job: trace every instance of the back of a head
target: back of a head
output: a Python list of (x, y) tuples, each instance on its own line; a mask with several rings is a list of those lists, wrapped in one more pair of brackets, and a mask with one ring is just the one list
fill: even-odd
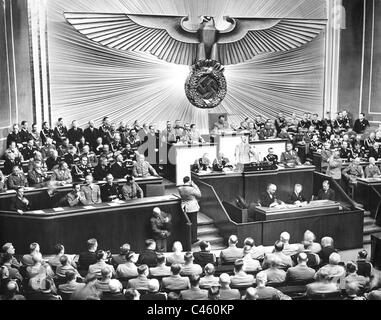
[(174, 292), (170, 292), (169, 294), (168, 292), (167, 300), (179, 300), (180, 298), (179, 294), (178, 294)]
[(68, 263), (68, 257), (66, 255), (62, 255), (59, 260), (62, 266), (66, 266)]
[(327, 281), (331, 280), (331, 277), (329, 271), (323, 268), (318, 272), (318, 280), (321, 281)]
[(249, 288), (247, 288), (245, 296), (245, 300), (257, 300), (258, 298), (257, 290), (255, 288), (251, 287)]
[(74, 271), (67, 271), (65, 274), (65, 278), (67, 283), (68, 282), (72, 281), (76, 279), (76, 275)]
[(149, 292), (154, 293), (159, 291), (160, 287), (159, 281), (156, 279), (150, 279), (148, 283), (148, 286)]
[(220, 298), (220, 288), (217, 286), (213, 286), (208, 289), (208, 299), (211, 300), (219, 300)]
[(367, 250), (363, 249), (364, 250), (360, 250), (358, 253), (358, 257), (361, 259), (366, 259), (368, 255), (368, 254)]
[(29, 249), (30, 247), (30, 251), (31, 253), (35, 251), (39, 251), (40, 246), (38, 245), (40, 244), (33, 242), (35, 243), (31, 243)]
[(186, 252), (184, 256), (184, 259), (185, 263), (189, 263), (193, 261), (194, 259), (193, 253), (191, 252)]
[(189, 278), (191, 286), (193, 287), (197, 287), (199, 284), (200, 280), (200, 276), (195, 274), (192, 274)]
[(160, 265), (165, 264), (166, 260), (166, 258), (164, 254), (158, 254), (157, 257), (157, 264)]
[(96, 253), (96, 259), (99, 261), (103, 259), (104, 259), (106, 253), (104, 253), (106, 252), (102, 250), (98, 250)]
[(321, 243), (322, 247), (334, 246), (333, 245), (333, 238), (329, 237), (324, 237), (321, 239)]
[(130, 288), (131, 289), (127, 289), (124, 294), (126, 300), (138, 300), (139, 298), (139, 292), (137, 290)]
[(12, 280), (8, 282), (6, 286), (6, 290), (8, 295), (15, 295), (19, 290), (18, 285), (16, 281), (15, 281)]
[(122, 287), (120, 282), (119, 281), (115, 279), (111, 279), (109, 282), (109, 289), (111, 293), (117, 293), (121, 292)]
[(181, 252), (183, 251), (183, 247), (181, 242), (177, 241), (175, 242), (174, 243), (172, 248), (173, 250), (173, 252)]
[(61, 244), (56, 244), (54, 247), (54, 251), (56, 255), (60, 254), (64, 249), (64, 246)]
[(148, 266), (144, 264), (140, 266), (137, 268), (137, 270), (139, 275), (144, 275), (148, 270)]
[(263, 271), (259, 272), (256, 276), (256, 280), (257, 286), (260, 285), (261, 285), (265, 286), (267, 282), (267, 274), (264, 272)]
[(252, 246), (246, 245), (245, 245), (243, 249), (244, 256), (245, 255), (250, 254), (252, 249)]
[(219, 278), (219, 281), (221, 285), (228, 285), (232, 282), (231, 281), (229, 274), (225, 273), (222, 273)]
[(120, 254), (122, 255), (126, 255), (130, 250), (131, 249), (130, 244), (123, 244), (120, 248)]
[(306, 253), (302, 252), (303, 253), (299, 253), (297, 260), (298, 260), (298, 263), (306, 263), (308, 261), (308, 257)]
[(352, 261), (348, 261), (350, 262), (347, 262), (346, 267), (346, 271), (349, 273), (353, 273), (357, 272), (358, 268), (356, 263)]
[(288, 243), (290, 239), (290, 234), (288, 232), (284, 232), (282, 233), (281, 233), (280, 237), (280, 241), (284, 243)]
[(199, 246), (201, 250), (201, 251), (205, 251), (209, 246), (209, 243), (205, 241), (201, 241), (199, 245)]
[(171, 273), (174, 275), (178, 275), (180, 273), (181, 269), (181, 265), (179, 264), (172, 264), (171, 269)]
[(145, 245), (148, 250), (151, 246), (152, 248), (156, 242), (154, 242), (156, 241), (152, 239), (148, 239), (145, 241)]
[(215, 271), (215, 268), (213, 264), (210, 263), (206, 265), (204, 269), (205, 270), (205, 274), (208, 275), (213, 275)]
[(341, 262), (341, 258), (339, 254), (335, 252), (333, 253), (329, 256), (329, 264), (333, 265), (337, 265)]
[(303, 240), (314, 242), (316, 239), (315, 235), (314, 234), (314, 233), (309, 230), (308, 230), (306, 231), (305, 231)]
[(278, 240), (278, 241), (275, 242), (274, 247), (275, 251), (278, 252), (282, 252), (284, 248), (284, 243)]
[(43, 258), (42, 260), (42, 254), (39, 252), (35, 252), (34, 254), (33, 252), (32, 259), (34, 263), (38, 263), (42, 262)]
[(97, 245), (97, 240), (93, 238), (94, 239), (89, 239), (87, 242), (87, 246), (88, 250), (90, 250), (94, 249)]
[(231, 235), (229, 238), (229, 245), (231, 244), (236, 245), (238, 242), (238, 237), (235, 235)]
[(183, 180), (184, 184), (188, 184), (186, 183), (190, 182), (190, 177), (188, 176), (184, 177)]
[(255, 246), (255, 242), (253, 238), (249, 237), (244, 240), (244, 245), (247, 246), (253, 247)]
[(112, 273), (111, 269), (107, 266), (101, 269), (101, 274), (102, 278), (111, 278), (112, 274)]
[(244, 261), (241, 259), (237, 259), (234, 264), (234, 270), (237, 272), (241, 271), (243, 269)]

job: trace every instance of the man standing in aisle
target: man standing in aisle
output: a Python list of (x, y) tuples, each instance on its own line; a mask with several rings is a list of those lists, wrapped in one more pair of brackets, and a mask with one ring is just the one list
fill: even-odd
[(197, 235), (197, 226), (198, 224), (197, 219), (197, 215), (200, 209), (197, 199), (201, 198), (201, 194), (200, 190), (197, 185), (192, 182), (188, 176), (183, 179), (184, 185), (177, 188), (179, 192), (182, 201), (181, 205), (184, 211), (188, 216), (192, 225), (192, 231), (191, 229), (192, 237), (192, 243), (198, 242)]

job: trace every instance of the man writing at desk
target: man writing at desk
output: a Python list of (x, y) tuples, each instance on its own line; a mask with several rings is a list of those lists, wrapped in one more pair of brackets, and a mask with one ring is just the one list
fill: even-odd
[(335, 191), (331, 189), (330, 188), (330, 184), (328, 180), (325, 180), (322, 185), (322, 189), (318, 192), (317, 200), (328, 200), (335, 201)]
[(293, 150), (293, 146), (291, 143), (287, 143), (286, 148), (286, 152), (283, 152), (281, 155), (280, 163), (287, 167), (292, 167), (296, 166), (301, 165), (301, 163), (300, 159), (297, 154), (297, 152)]
[(283, 201), (279, 200), (276, 194), (277, 188), (277, 186), (273, 184), (269, 184), (266, 191), (261, 196), (260, 200), (260, 204), (262, 207), (266, 207), (273, 208), (284, 205), (285, 204)]

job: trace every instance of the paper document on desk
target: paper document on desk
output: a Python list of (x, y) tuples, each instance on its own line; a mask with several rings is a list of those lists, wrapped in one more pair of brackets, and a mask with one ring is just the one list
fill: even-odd
[(37, 214), (42, 214), (46, 213), (42, 210), (35, 210), (37, 211), (33, 211), (32, 213)]
[(53, 208), (53, 211), (56, 212), (61, 212), (65, 210), (62, 208)]

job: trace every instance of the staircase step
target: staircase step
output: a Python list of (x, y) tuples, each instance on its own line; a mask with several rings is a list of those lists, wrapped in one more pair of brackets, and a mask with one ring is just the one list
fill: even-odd
[(214, 223), (214, 221), (204, 214), (202, 213), (198, 213), (198, 224), (199, 226), (208, 225), (213, 225)]
[(207, 235), (211, 235), (209, 236), (215, 235), (219, 236), (219, 230), (212, 225), (201, 225), (200, 227), (199, 225), (197, 232), (198, 236)]
[(364, 217), (370, 217), (371, 216), (371, 212), (369, 211), (364, 211)]
[(373, 225), (365, 226), (364, 229), (364, 235), (369, 235), (375, 233), (381, 232), (381, 227), (378, 226), (374, 224)]
[(370, 217), (364, 217), (364, 227), (366, 226), (370, 226), (375, 224), (375, 219), (374, 219)]
[(363, 240), (363, 245), (366, 245), (371, 244), (371, 236), (370, 234), (368, 235), (364, 235)]

